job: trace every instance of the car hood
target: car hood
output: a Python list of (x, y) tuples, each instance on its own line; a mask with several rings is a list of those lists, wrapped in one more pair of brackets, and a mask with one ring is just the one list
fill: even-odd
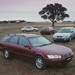
[(72, 34), (70, 33), (58, 33), (54, 34), (54, 36), (70, 36)]
[(71, 53), (73, 51), (69, 48), (61, 45), (51, 44), (52, 45), (48, 45), (40, 47), (36, 47), (39, 51), (40, 49), (42, 53), (43, 52), (47, 54), (58, 54), (63, 55), (69, 53)]

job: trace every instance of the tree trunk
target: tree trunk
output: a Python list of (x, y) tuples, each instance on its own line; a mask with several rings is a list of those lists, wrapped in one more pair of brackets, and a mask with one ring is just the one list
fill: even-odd
[(52, 21), (52, 26), (54, 26), (54, 21)]

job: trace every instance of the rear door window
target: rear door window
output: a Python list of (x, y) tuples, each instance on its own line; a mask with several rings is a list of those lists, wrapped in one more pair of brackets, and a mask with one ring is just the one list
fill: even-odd
[(10, 39), (10, 43), (17, 44), (18, 44), (19, 37), (17, 36), (15, 36)]

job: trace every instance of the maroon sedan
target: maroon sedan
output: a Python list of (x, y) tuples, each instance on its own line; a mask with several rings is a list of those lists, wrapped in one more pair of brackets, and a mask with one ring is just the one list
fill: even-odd
[(43, 35), (54, 34), (55, 32), (56, 31), (52, 28), (54, 27), (48, 26), (44, 27), (42, 27), (40, 31), (41, 34)]
[(20, 33), (22, 34), (14, 34), (6, 35), (2, 40), (0, 43), (0, 49), (3, 53), (3, 54), (6, 59), (10, 58), (11, 54), (15, 54), (13, 53), (17, 54), (29, 57), (34, 59), (35, 66), (39, 69), (45, 69), (48, 63), (49, 64), (58, 64), (62, 63), (61, 64), (65, 63), (65, 64), (69, 62), (69, 60), (70, 62), (73, 56), (73, 53), (71, 49), (67, 47), (59, 45), (54, 44), (50, 42), (50, 41), (43, 37), (39, 35), (33, 34), (26, 34)]

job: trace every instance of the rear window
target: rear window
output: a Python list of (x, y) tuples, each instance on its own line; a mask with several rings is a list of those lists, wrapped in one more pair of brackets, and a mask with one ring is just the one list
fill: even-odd
[(17, 44), (19, 39), (19, 37), (17, 36), (15, 36), (10, 39), (10, 43)]
[(9, 39), (11, 37), (9, 35), (5, 35), (2, 39), (2, 41), (5, 41)]
[(25, 27), (28, 28), (32, 28), (30, 27)]

